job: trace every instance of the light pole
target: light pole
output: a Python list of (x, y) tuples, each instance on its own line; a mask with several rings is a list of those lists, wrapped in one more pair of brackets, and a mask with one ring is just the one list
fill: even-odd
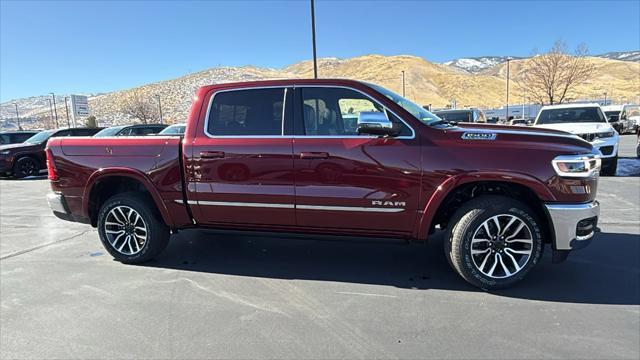
[(52, 92), (50, 93), (53, 99), (53, 105), (55, 117), (56, 125), (57, 127), (58, 121), (57, 112), (57, 108), (55, 98), (55, 94)]
[(20, 123), (20, 119), (18, 109), (17, 103), (12, 103), (14, 104), (17, 118), (17, 123), (19, 131), (20, 130), (22, 130)]
[(603, 106), (606, 106), (607, 104), (607, 93), (605, 90), (604, 95), (604, 101)]
[(58, 126), (57, 121), (54, 121), (54, 115), (53, 110), (52, 103), (50, 98), (47, 98), (47, 99), (49, 103), (51, 116), (52, 122), (54, 122), (54, 128), (56, 128), (57, 130)]
[(407, 96), (405, 94), (405, 72), (404, 70), (400, 72), (402, 72), (402, 95), (403, 97)]
[(506, 121), (509, 121), (509, 79), (510, 63), (510, 59), (507, 59), (507, 74), (506, 78), (507, 82), (506, 87)]
[(158, 93), (155, 97), (157, 98), (159, 111), (160, 119), (160, 123), (163, 124), (163, 117), (161, 103), (161, 99), (159, 94)]
[(311, 12), (312, 34), (312, 40), (313, 56), (314, 78), (315, 79), (319, 78), (318, 77), (317, 70), (317, 64), (316, 43), (315, 18), (315, 7), (314, 5), (315, 1), (311, 0)]
[(71, 128), (70, 124), (69, 115), (69, 110), (67, 101), (68, 97), (65, 96), (64, 99), (65, 103), (66, 115), (68, 126), (70, 128)]

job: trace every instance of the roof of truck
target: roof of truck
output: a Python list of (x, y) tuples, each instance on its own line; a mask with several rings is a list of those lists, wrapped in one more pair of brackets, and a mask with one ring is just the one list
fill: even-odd
[(571, 103), (569, 104), (550, 105), (544, 106), (540, 109), (542, 110), (555, 109), (574, 108), (595, 107), (600, 107), (600, 105), (596, 103)]

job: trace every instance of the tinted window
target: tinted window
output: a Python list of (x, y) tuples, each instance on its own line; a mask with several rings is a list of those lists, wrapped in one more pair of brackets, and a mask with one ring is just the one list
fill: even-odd
[[(380, 104), (374, 102), (365, 95), (351, 89), (335, 88), (302, 88), (302, 115), (304, 123), (305, 134), (313, 136), (357, 136), (357, 120), (360, 113), (366, 111), (386, 112)], [(412, 135), (407, 126), (389, 112), (387, 114), (400, 130), (400, 136)]]
[(91, 136), (96, 133), (96, 130), (92, 129), (73, 129), (72, 132), (71, 136)]
[(280, 88), (273, 89), (257, 89), (222, 92), (215, 95), (209, 114), (208, 132), (213, 135), (282, 135), (283, 123), (283, 111), (284, 89)]
[(596, 107), (586, 107), (582, 108), (570, 108), (548, 109), (542, 110), (535, 124), (545, 124), (568, 123), (576, 123), (599, 122), (606, 122), (603, 113)]
[(14, 142), (19, 143), (21, 143), (25, 141), (30, 138), (33, 134), (31, 133), (23, 133), (21, 134), (14, 134), (13, 136), (14, 138)]
[(150, 127), (140, 127), (132, 128), (131, 133), (131, 135), (138, 136), (142, 136), (151, 134), (155, 134), (159, 132), (164, 128), (161, 127), (154, 126)]
[(1, 134), (0, 137), (0, 144), (10, 144), (11, 142), (11, 136), (8, 134)]
[(26, 142), (32, 144), (38, 144), (46, 142), (52, 135), (55, 131), (56, 130), (48, 130), (37, 133), (25, 141)]
[(448, 111), (444, 112), (436, 112), (435, 114), (440, 118), (444, 120), (450, 121), (461, 122), (471, 122), (470, 115), (471, 117), (472, 112), (470, 111)]
[(171, 135), (177, 135), (184, 134), (184, 133), (186, 129), (186, 125), (171, 125), (160, 132), (159, 134), (166, 135), (164, 134)]

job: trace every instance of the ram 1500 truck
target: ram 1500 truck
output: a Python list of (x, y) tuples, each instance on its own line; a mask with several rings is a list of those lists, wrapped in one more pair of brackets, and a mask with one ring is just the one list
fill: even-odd
[(46, 152), (52, 191), (48, 198), (51, 209), (59, 218), (86, 223), (97, 227), (101, 241), (114, 258), (124, 263), (140, 263), (156, 257), (167, 245), (171, 232), (193, 227), (271, 232), (295, 232), (399, 239), (424, 242), (436, 231), (445, 233), (445, 255), (456, 272), (467, 281), (486, 290), (507, 287), (521, 280), (540, 260), (544, 246), (551, 248), (555, 262), (563, 261), (569, 251), (586, 246), (595, 234), (600, 209), (596, 197), (600, 158), (592, 145), (576, 136), (555, 130), (466, 123), (453, 126), (408, 100), (375, 84), (347, 80), (313, 80), (303, 79), (220, 84), (199, 88), (190, 111), (184, 137), (51, 138)]

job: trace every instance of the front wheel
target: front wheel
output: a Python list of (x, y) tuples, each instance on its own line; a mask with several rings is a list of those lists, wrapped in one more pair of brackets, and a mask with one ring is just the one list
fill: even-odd
[(519, 201), (504, 196), (481, 196), (466, 203), (454, 214), (445, 241), (445, 254), (456, 272), (469, 283), (486, 290), (492, 290), (509, 287), (522, 280), (531, 269), (538, 263), (543, 251), (543, 243), (542, 228), (533, 211)]
[(170, 235), (168, 227), (163, 223), (157, 211), (149, 199), (137, 193), (124, 193), (113, 196), (104, 203), (98, 214), (98, 230), (101, 242), (108, 252), (118, 261), (130, 264), (138, 264), (151, 260), (161, 253), (167, 245)]
[(39, 174), (39, 166), (36, 160), (30, 157), (26, 156), (18, 159), (15, 163), (13, 167), (13, 174), (15, 178), (22, 178)]

